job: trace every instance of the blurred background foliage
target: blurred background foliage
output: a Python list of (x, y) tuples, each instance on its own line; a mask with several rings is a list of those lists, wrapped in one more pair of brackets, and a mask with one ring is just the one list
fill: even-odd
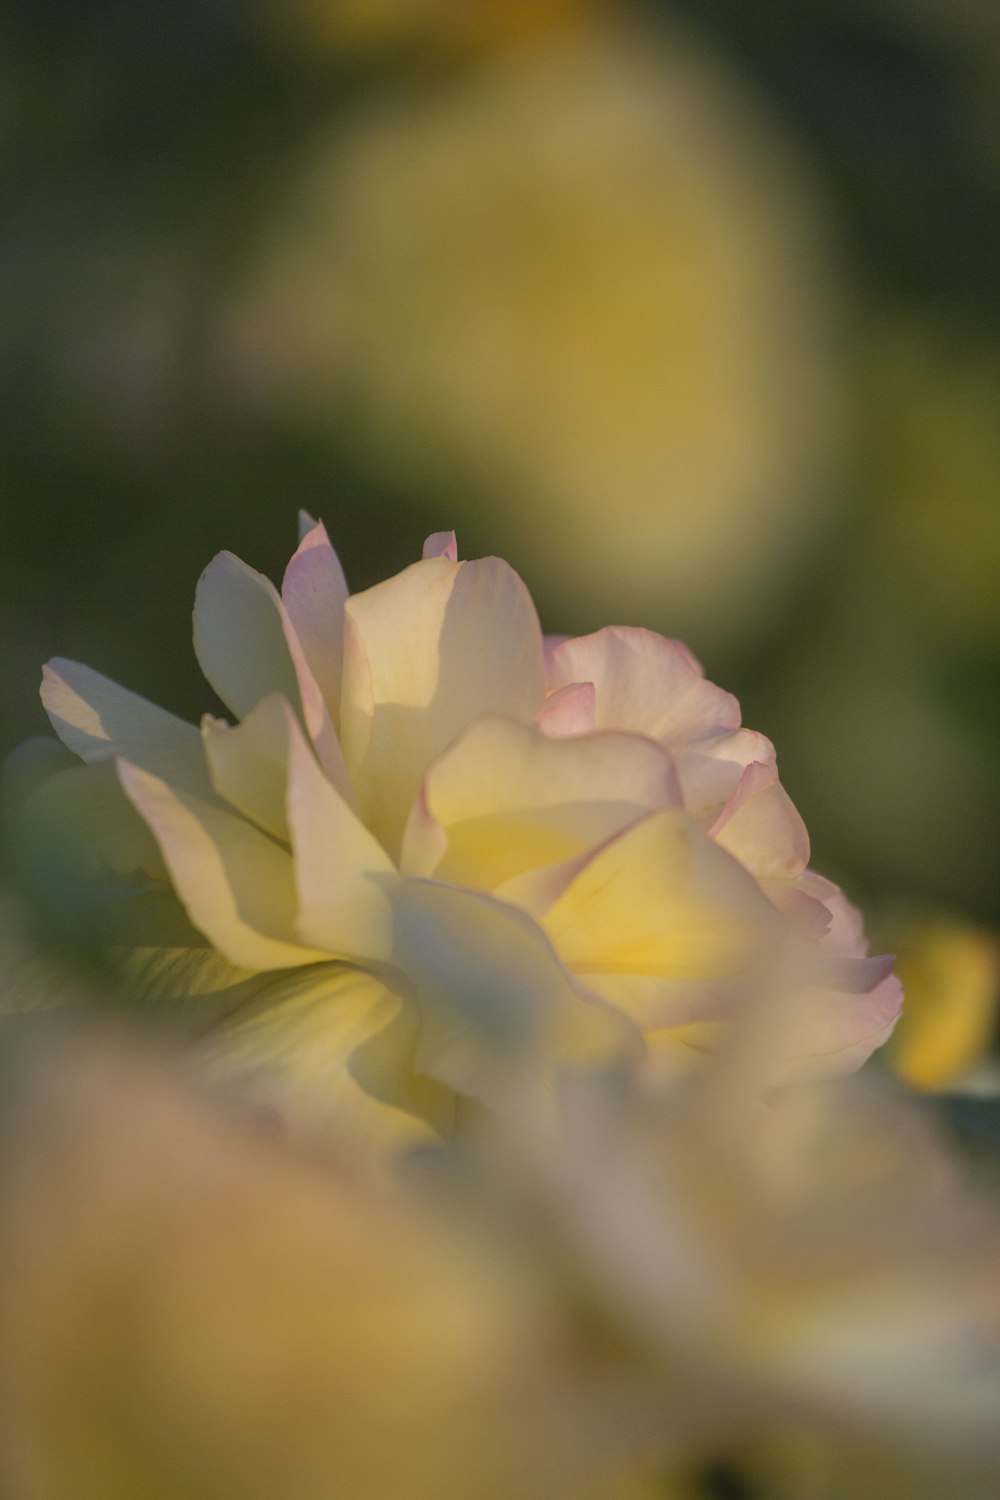
[(914, 942), (913, 983), (938, 971), (923, 914), (972, 947), (976, 994), (995, 997), (1000, 847), (1000, 419), (1000, 9), (990, 0), (501, 0), (9, 0), (0, 19), (0, 481), (3, 749), (45, 728), (35, 691), (40, 663), (56, 652), (78, 658), (190, 718), (214, 706), (191, 655), (189, 605), (199, 570), (223, 546), (275, 576), (292, 549), (297, 506), (324, 517), (356, 588), (412, 560), (426, 531), (455, 525), (464, 556), (496, 551), (523, 572), (550, 631), (639, 623), (685, 639), (779, 748), (783, 777), (812, 829), (815, 862), (882, 914), (883, 941)]

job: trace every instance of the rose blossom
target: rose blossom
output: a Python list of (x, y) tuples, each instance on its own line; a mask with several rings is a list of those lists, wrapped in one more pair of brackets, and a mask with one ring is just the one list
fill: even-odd
[(836, 888), (808, 870), (808, 835), (778, 778), (772, 745), (741, 725), (736, 699), (708, 682), (687, 648), (642, 629), (614, 628), (546, 645), (526, 586), (502, 560), (458, 562), (452, 533), (430, 537), (420, 562), (352, 597), (323, 525), (309, 522), (278, 590), (231, 554), (219, 554), (199, 580), (194, 613), (194, 647), (205, 675), (236, 723), (205, 716), (200, 731), (77, 663), (55, 660), (45, 670), (42, 698), (60, 740), (88, 765), (44, 776), (33, 797), (82, 824), (101, 862), (132, 881), (117, 903), (129, 986), (151, 998), (185, 1000), (227, 1055), (258, 1061), (287, 1112), (307, 1123), (334, 1123), (376, 1143), (448, 1130), (458, 1096), (496, 1105), (529, 1054), (541, 1099), (555, 1070), (600, 1059), (646, 1058), (650, 1071), (671, 1070), (712, 1042), (744, 994), (778, 963), (793, 963), (802, 987), (794, 1039), (775, 1049), (773, 1078), (854, 1068), (889, 1034), (901, 1001), (889, 959), (868, 959), (858, 917)]

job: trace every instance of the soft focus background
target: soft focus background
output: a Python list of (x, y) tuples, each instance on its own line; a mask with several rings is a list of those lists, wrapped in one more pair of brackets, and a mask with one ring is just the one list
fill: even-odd
[(815, 862), (868, 904), (880, 942), (903, 948), (914, 994), (958, 991), (979, 1047), (996, 992), (1000, 813), (1000, 10), (992, 0), (475, 0), (47, 0), (9, 0), (0, 19), (0, 486), (3, 748), (45, 728), (36, 693), (40, 663), (56, 652), (78, 658), (190, 718), (213, 706), (190, 651), (190, 603), (199, 570), (223, 546), (275, 576), (291, 551), (299, 505), (323, 517), (357, 588), (414, 559), (425, 532), (454, 525), (464, 555), (498, 552), (523, 572), (550, 631), (639, 623), (685, 639), (778, 747), (783, 778), (812, 829)]

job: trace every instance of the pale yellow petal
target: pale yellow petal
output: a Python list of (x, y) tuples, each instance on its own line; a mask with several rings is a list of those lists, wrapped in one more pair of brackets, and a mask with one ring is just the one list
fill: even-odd
[(489, 896), (430, 881), (404, 879), (394, 892), (394, 965), (420, 1005), (423, 1018), (418, 1063), (422, 1070), (462, 1093), (502, 1110), (539, 1111), (538, 1124), (551, 1104), (553, 1080), (562, 1069), (613, 1067), (638, 1050), (638, 1035), (628, 1023), (577, 982), (560, 963), (542, 929), (526, 914)]
[(759, 878), (780, 879), (795, 879), (806, 869), (810, 852), (809, 837), (803, 821), (778, 779), (775, 768), (755, 762), (748, 766), (731, 798), (709, 830), (715, 841), (731, 853)]
[(221, 552), (204, 571), (197, 587), (193, 618), (195, 653), (206, 677), (224, 703), (239, 719), (247, 715), (266, 694), (279, 693), (291, 703), (301, 718), (326, 770), (348, 796), (349, 784), (332, 721), (287, 609), (270, 581), (228, 552)]
[(521, 579), (498, 558), (460, 564), (439, 556), (416, 563), (393, 578), (349, 599), (345, 610), (348, 621), (341, 723), (346, 761), (357, 782), (362, 815), (392, 854), (398, 850), (405, 822), (427, 766), (472, 720), (485, 713), (501, 713), (533, 721), (544, 701), (541, 634), (534, 608)]
[(208, 1037), (201, 1050), (219, 1071), (236, 1076), (259, 1102), (271, 1104), (297, 1135), (331, 1141), (350, 1150), (353, 1157), (383, 1158), (408, 1147), (440, 1139), (450, 1129), (454, 1104), (452, 1093), (413, 1071), (421, 1026), (416, 1006), (367, 973), (330, 963), (273, 978)]
[(122, 760), (117, 763), (124, 791), (157, 840), (173, 884), (191, 920), (234, 965), (251, 970), (275, 969), (310, 963), (329, 956), (321, 951), (308, 949), (296, 941), (294, 876), (291, 856), (278, 844), (236, 814), (179, 789)]
[(269, 834), (286, 843), (289, 838), (286, 809), (287, 766), (290, 707), (277, 693), (264, 698), (235, 726), (207, 716), (201, 725), (205, 751), (214, 789), (219, 796)]
[[(601, 733), (567, 739), (552, 739), (535, 726), (488, 715), (474, 722), (430, 767), (404, 839), (404, 870), (488, 891), (526, 872), (576, 857), (615, 834), (653, 808), (678, 804), (679, 792), (670, 756), (651, 740), (636, 735)], [(444, 832), (447, 842), (442, 852), (438, 838), (428, 838), (428, 819)]]
[(718, 848), (682, 814), (671, 808), (649, 815), (602, 848), (582, 869), (542, 920), (563, 961), (597, 987), (601, 975), (658, 976), (668, 980), (721, 980), (739, 971), (769, 938), (780, 919), (739, 864)]
[(387, 957), (391, 946), (391, 919), (387, 893), (399, 879), (388, 855), (321, 770), (293, 721), (289, 718), (287, 816), (294, 857), (294, 874), (298, 910), (296, 930), (303, 942), (342, 958), (366, 961)]

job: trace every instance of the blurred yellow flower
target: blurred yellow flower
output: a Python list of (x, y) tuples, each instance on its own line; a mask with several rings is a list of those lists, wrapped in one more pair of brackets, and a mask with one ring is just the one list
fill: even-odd
[(308, 523), (279, 592), (231, 554), (219, 555), (200, 579), (194, 613), (195, 648), (206, 677), (239, 723), (205, 717), (201, 732), (72, 661), (47, 666), (42, 697), (58, 736), (89, 765), (51, 774), (51, 748), (37, 747), (43, 779), (33, 801), (83, 826), (104, 861), (123, 876), (140, 876), (117, 899), (127, 987), (150, 998), (182, 1000), (201, 1027), (215, 1023), (219, 1052), (255, 1062), (304, 1125), (338, 1124), (375, 1148), (434, 1137), (451, 1129), (457, 1095), (545, 1120), (557, 1070), (649, 1055), (669, 1071), (708, 1046), (777, 963), (797, 977), (797, 1023), (773, 1041), (770, 1078), (855, 1068), (889, 1033), (901, 1001), (889, 958), (868, 958), (859, 917), (834, 886), (808, 870), (808, 835), (778, 778), (772, 745), (741, 725), (736, 700), (707, 681), (687, 648), (644, 630), (614, 628), (546, 645), (524, 583), (499, 559), (458, 563), (452, 534), (430, 537), (422, 560), (385, 582), (351, 597), (323, 525)]
[(764, 1105), (745, 1086), (758, 1025), (767, 1030), (781, 1018), (760, 1007), (732, 1046), (702, 1072), (654, 1098), (583, 1086), (571, 1094), (569, 1129), (545, 1165), (551, 1204), (564, 1223), (564, 1241), (584, 1261), (594, 1284), (644, 1349), (654, 1351), (664, 1371), (664, 1422), (687, 1402), (690, 1444), (733, 1457), (757, 1447), (760, 1471), (770, 1473), (763, 1494), (790, 1497), (990, 1495), (1000, 1473), (1000, 1221), (993, 1207), (973, 1194), (925, 1111), (893, 1095), (877, 1075), (783, 1090)]
[[(368, 90), (328, 137), (316, 138), (274, 212), (228, 321), (226, 383), (250, 404), (337, 432), (367, 472), (403, 495), (437, 494), (476, 538), (485, 541), (484, 516), (503, 518), (505, 545), (575, 620), (638, 615), (711, 645), (745, 643), (772, 619), (792, 575), (827, 532), (835, 497), (842, 425), (835, 285), (818, 187), (751, 87), (686, 33), (654, 23), (647, 8), (610, 5), (523, 48), (480, 58), (412, 86), (405, 74)], [(335, 29), (361, 10), (391, 21), (389, 7), (337, 6), (330, 12)], [(504, 5), (512, 30), (551, 6)], [(470, 29), (498, 7), (457, 6)], [(427, 5), (391, 7), (413, 25), (427, 19)]]
[(1000, 997), (1000, 940), (995, 933), (956, 918), (940, 917), (918, 925), (904, 945), (898, 968), (906, 985), (907, 1003), (901, 1024), (894, 1034), (885, 1060), (912, 1086), (929, 1091), (960, 1087), (988, 1057), (995, 1035)]
[(573, 1423), (549, 1375), (563, 1359), (552, 1315), (511, 1261), (400, 1193), (386, 1201), (348, 1169), (296, 1154), (269, 1123), (197, 1092), (167, 1061), (110, 1032), (51, 1027), (27, 1041), (8, 1038), (0, 1097), (4, 1115), (4, 1158), (0, 1186), (0, 1486), (7, 1500), (314, 1500), (337, 1495), (359, 1500), (493, 1500), (587, 1494), (585, 1467), (599, 1450)]
[(523, 44), (556, 25), (568, 23), (594, 9), (601, 0), (478, 0), (471, 6), (464, 0), (272, 0), (271, 9), (276, 23), (284, 34), (299, 35), (311, 51), (322, 45), (341, 55), (365, 54), (415, 45), (450, 51)]

